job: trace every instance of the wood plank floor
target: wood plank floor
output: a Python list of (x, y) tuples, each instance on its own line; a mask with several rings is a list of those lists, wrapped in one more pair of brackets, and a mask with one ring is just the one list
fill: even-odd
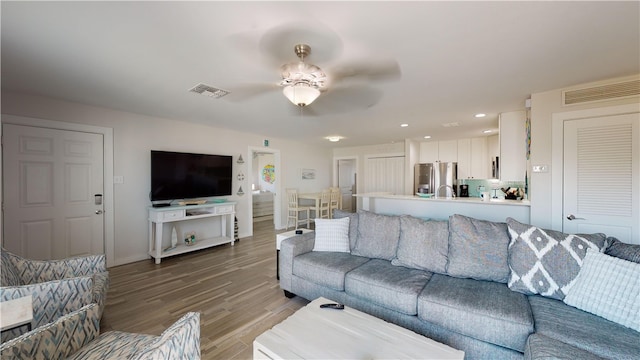
[(160, 265), (155, 265), (153, 259), (115, 267), (109, 269), (111, 281), (101, 327), (102, 332), (114, 330), (158, 335), (186, 312), (196, 311), (201, 313), (201, 350), (203, 359), (250, 359), (252, 355), (252, 345), (254, 338), (283, 320), (309, 302), (298, 297), (286, 299), (276, 279), (276, 264), (275, 235), (272, 220), (254, 222), (254, 237), (240, 239), (234, 246), (224, 245), (191, 253), (163, 259)]

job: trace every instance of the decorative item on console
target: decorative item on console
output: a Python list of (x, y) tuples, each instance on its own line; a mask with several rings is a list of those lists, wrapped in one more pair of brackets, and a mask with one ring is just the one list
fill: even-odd
[(521, 188), (515, 187), (511, 187), (503, 188), (505, 187), (501, 188), (501, 189), (505, 195), (505, 199), (508, 200), (520, 200), (524, 198), (524, 190)]

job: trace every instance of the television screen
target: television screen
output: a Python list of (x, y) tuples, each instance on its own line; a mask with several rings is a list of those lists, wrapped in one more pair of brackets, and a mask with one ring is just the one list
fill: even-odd
[(151, 191), (150, 195), (151, 201), (161, 201), (183, 199), (190, 199), (219, 196), (228, 196), (232, 194), (232, 156), (173, 152), (151, 150)]

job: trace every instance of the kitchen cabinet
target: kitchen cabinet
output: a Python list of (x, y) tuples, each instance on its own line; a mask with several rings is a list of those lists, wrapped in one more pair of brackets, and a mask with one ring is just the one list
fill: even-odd
[(424, 142), (420, 143), (420, 163), (432, 163), (437, 161), (444, 162), (456, 162), (458, 157), (458, 147), (457, 140), (448, 140), (444, 141), (438, 141)]
[(500, 181), (524, 181), (526, 166), (526, 130), (525, 126), (526, 118), (526, 113), (524, 110), (504, 113), (501, 113), (499, 117), (500, 137)]
[(487, 154), (487, 137), (479, 137), (477, 138), (457, 139), (457, 147), (458, 179), (467, 179), (471, 178), (478, 179), (487, 179), (490, 168), (490, 160)]

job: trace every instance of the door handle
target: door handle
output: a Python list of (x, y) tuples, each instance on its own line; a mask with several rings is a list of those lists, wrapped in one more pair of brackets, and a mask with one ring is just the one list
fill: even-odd
[(103, 213), (103, 210), (97, 210), (96, 209), (95, 214), (97, 214), (99, 215)]
[(571, 214), (567, 216), (567, 219), (571, 221), (574, 220), (587, 220), (584, 218), (575, 217), (573, 214)]

